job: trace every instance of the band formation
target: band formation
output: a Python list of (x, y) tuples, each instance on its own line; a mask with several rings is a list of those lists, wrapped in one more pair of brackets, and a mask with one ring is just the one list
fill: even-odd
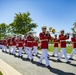
[[(52, 37), (48, 31), (47, 30), (46, 26), (44, 26), (42, 27), (42, 31), (39, 35), (39, 39), (30, 32), (28, 34), (26, 37), (22, 38), (22, 35), (16, 36), (17, 35), (13, 35), (13, 37), (9, 36), (10, 37), (5, 37), (0, 40), (0, 47), (3, 53), (4, 52), (5, 52), (15, 56), (17, 56), (16, 53), (17, 48), (19, 51), (18, 57), (22, 58), (23, 57), (22, 50), (26, 51), (25, 52), (26, 55), (27, 53), (27, 57), (25, 57), (31, 61), (29, 62), (33, 62), (34, 60), (34, 56), (37, 56), (38, 54), (38, 44), (41, 44), (39, 45), (42, 52), (40, 57), (39, 64), (42, 65), (42, 60), (44, 59), (45, 60), (45, 64), (47, 68), (51, 68), (48, 57), (49, 57), (48, 52), (48, 44), (50, 40), (53, 40), (54, 42), (54, 51), (52, 55), (54, 57), (56, 53), (57, 55), (57, 61), (60, 62), (61, 62), (61, 58), (63, 54), (64, 56), (67, 64), (68, 63), (72, 63), (68, 60), (73, 60), (72, 56), (73, 58), (73, 56), (76, 52), (76, 34), (72, 34), (71, 40), (72, 44), (72, 49), (73, 49), (70, 56), (71, 57), (67, 57), (66, 50), (66, 40), (69, 39), (69, 35), (68, 32), (65, 36), (64, 34), (64, 30), (61, 30), (59, 35), (57, 36), (56, 34), (53, 39)], [(59, 47), (58, 43), (60, 43), (60, 47), (61, 49), (59, 54), (58, 50), (58, 45)], [(9, 51), (7, 51), (8, 48)], [(14, 50), (11, 50), (12, 49)]]

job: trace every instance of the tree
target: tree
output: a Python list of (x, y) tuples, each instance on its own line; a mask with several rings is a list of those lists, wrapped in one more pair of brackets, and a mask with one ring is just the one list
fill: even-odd
[(1, 38), (7, 34), (7, 25), (5, 23), (1, 23), (3, 24), (0, 24), (0, 38)]
[(9, 25), (9, 30), (11, 33), (20, 34), (26, 35), (27, 32), (32, 31), (33, 31), (33, 29), (37, 27), (37, 24), (32, 22), (33, 21), (31, 17), (30, 19), (30, 13), (29, 12), (25, 13), (20, 13), (19, 11), (19, 14), (14, 14), (16, 15), (13, 22), (10, 24)]
[(75, 33), (76, 33), (76, 20), (73, 25), (73, 28), (71, 28), (72, 32)]

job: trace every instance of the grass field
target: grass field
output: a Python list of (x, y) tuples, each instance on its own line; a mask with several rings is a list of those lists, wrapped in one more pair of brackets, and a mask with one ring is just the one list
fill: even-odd
[[(72, 51), (72, 46), (68, 46), (67, 48), (66, 46), (66, 52), (70, 54)], [(54, 47), (53, 46), (49, 46), (48, 50), (49, 52), (53, 52), (54, 51)], [(59, 53), (60, 51), (60, 46), (58, 49)]]

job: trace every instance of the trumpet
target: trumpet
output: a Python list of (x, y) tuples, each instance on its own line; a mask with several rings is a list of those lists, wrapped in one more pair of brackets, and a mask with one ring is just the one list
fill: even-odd
[(45, 35), (47, 36), (51, 36), (50, 35), (49, 31), (46, 31)]

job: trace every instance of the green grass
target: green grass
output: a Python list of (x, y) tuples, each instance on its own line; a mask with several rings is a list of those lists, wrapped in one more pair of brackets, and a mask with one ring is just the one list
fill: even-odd
[(0, 75), (3, 75), (1, 71), (0, 70)]
[[(67, 48), (66, 46), (66, 52), (70, 54), (72, 51), (72, 46), (68, 46)], [(49, 46), (48, 50), (49, 52), (53, 52), (54, 51), (54, 47), (53, 46)], [(59, 53), (61, 49), (60, 50), (60, 46), (58, 49)]]

